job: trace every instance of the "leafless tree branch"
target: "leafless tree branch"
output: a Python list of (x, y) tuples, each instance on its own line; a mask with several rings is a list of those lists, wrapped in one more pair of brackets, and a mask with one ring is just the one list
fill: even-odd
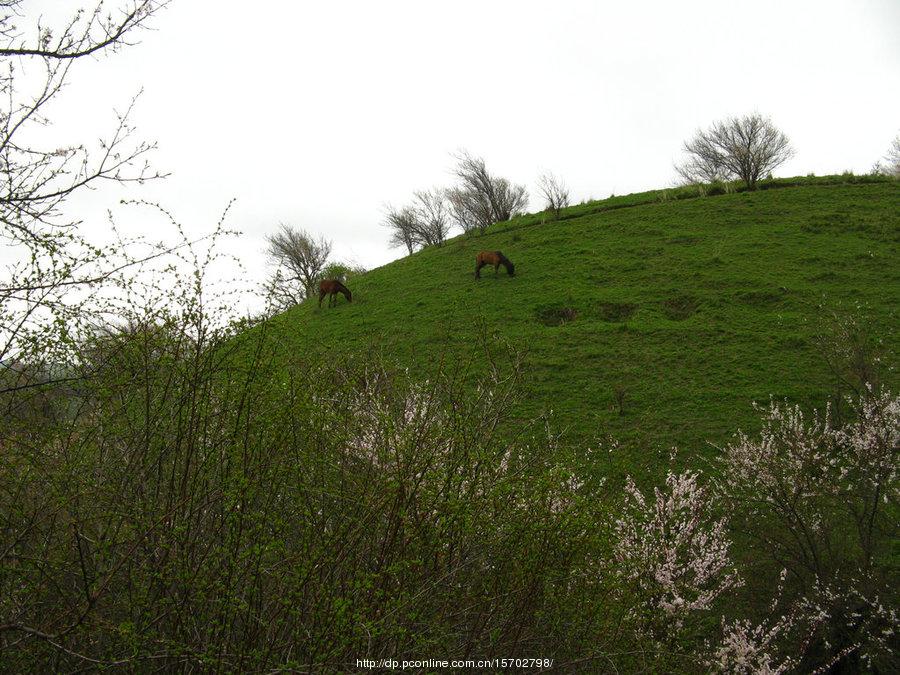
[(684, 150), (689, 157), (681, 164), (676, 166), (677, 173), (688, 183), (701, 183), (721, 180), (740, 179), (751, 189), (755, 189), (758, 181), (794, 155), (788, 139), (767, 117), (755, 113), (742, 117), (731, 117), (715, 123), (706, 131), (698, 131), (692, 139), (684, 143)]
[(414, 199), (412, 210), (415, 217), (415, 231), (422, 245), (442, 245), (450, 231), (450, 216), (449, 209), (444, 191), (439, 189), (423, 191), (414, 192)]
[(544, 209), (553, 211), (557, 220), (560, 216), (561, 210), (569, 206), (569, 193), (568, 188), (562, 180), (558, 178), (551, 172), (547, 172), (541, 176), (538, 181), (539, 194), (544, 198)]
[(873, 172), (879, 174), (896, 178), (900, 178), (900, 134), (894, 138), (888, 151), (881, 161), (876, 162), (873, 168)]
[(446, 192), (453, 220), (466, 232), (476, 230), (483, 232), (492, 224), (505, 221), (523, 212), (528, 206), (528, 196), (526, 188), (521, 185), (514, 184), (504, 178), (494, 176), (487, 171), (484, 159), (473, 156), (466, 151), (462, 151), (454, 156), (458, 163), (452, 172), (460, 182)]
[[(323, 271), (327, 264), (332, 248), (332, 243), (321, 236), (317, 239), (305, 230), (296, 228), (286, 224), (281, 224), (278, 231), (266, 237), (268, 245), (267, 253), (270, 259), (277, 267), (273, 281), (272, 289), (283, 296), (285, 300), (301, 300), (311, 294)], [(295, 281), (300, 286), (291, 286)]]
[(389, 244), (392, 248), (405, 247), (410, 256), (421, 243), (416, 234), (416, 215), (411, 207), (396, 208), (386, 204), (384, 226), (389, 228), (391, 232)]
[(20, 0), (10, 0), (0, 5), (3, 14), (0, 18), (0, 39), (5, 41), (6, 45), (0, 48), (0, 57), (19, 56), (58, 60), (73, 60), (108, 49), (117, 49), (124, 45), (133, 44), (126, 41), (126, 37), (139, 28), (147, 28), (148, 20), (168, 4), (169, 0), (133, 0), (120, 8), (116, 15), (106, 12), (102, 2), (98, 2), (91, 12), (79, 8), (60, 29), (56, 30), (38, 23), (35, 37), (31, 43), (17, 31), (11, 20), (24, 2)]

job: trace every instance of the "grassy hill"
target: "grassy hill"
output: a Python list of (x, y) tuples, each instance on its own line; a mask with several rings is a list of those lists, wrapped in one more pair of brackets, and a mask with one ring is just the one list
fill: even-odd
[[(569, 208), (557, 222), (535, 214), (497, 225), (482, 236), (461, 236), (374, 270), (353, 281), (354, 303), (319, 310), (313, 301), (294, 308), (272, 321), (288, 352), (331, 351), (338, 355), (375, 350), (426, 378), (441, 359), (484, 359), (477, 336), (494, 334), (525, 354), (525, 389), (519, 413), (528, 417), (552, 412), (552, 424), (582, 447), (611, 436), (623, 444), (613, 464), (632, 473), (655, 469), (674, 444), (687, 462), (713, 451), (709, 443), (723, 443), (738, 426), (750, 431), (759, 423), (751, 402), (765, 402), (772, 396), (818, 408), (836, 394), (836, 379), (824, 360), (817, 336), (828, 333), (829, 313), (864, 316), (869, 335), (880, 340), (890, 361), (896, 354), (897, 309), (900, 305), (900, 183), (888, 181), (851, 183), (839, 178), (779, 181), (769, 186), (784, 188), (683, 199), (689, 193), (675, 190), (631, 195)], [(500, 249), (517, 265), (515, 278), (485, 267), (481, 281), (473, 279), (474, 256), (481, 249)]]
[[(687, 190), (629, 196), (574, 207), (553, 223), (533, 214), (416, 254), (351, 280), (355, 302), (320, 311), (312, 301), (243, 331), (238, 324), (206, 331), (215, 302), (202, 309), (195, 277), (174, 278), (178, 312), (164, 312), (88, 343), (86, 377), (4, 401), (11, 415), (0, 418), (0, 521), (9, 544), (0, 558), (0, 672), (97, 669), (337, 672), (359, 670), (358, 659), (550, 658), (559, 672), (706, 672), (731, 643), (733, 669), (773, 668), (796, 656), (795, 671), (897, 672), (894, 624), (897, 601), (896, 405), (886, 402), (843, 439), (788, 430), (779, 453), (735, 452), (728, 481), (686, 472), (662, 482), (670, 446), (679, 445), (681, 463), (701, 465), (738, 425), (750, 431), (760, 422), (750, 403), (776, 396), (818, 407), (835, 394), (835, 381), (816, 339), (830, 310), (858, 316), (889, 364), (896, 363), (900, 182), (835, 182), (691, 199)], [(474, 380), (489, 378), (491, 353), (501, 361), (507, 344), (525, 354), (522, 377), (470, 396)], [(501, 249), (516, 262), (517, 276), (472, 278), (476, 250)], [(540, 425), (519, 422), (545, 413), (568, 442), (550, 443)], [(619, 488), (628, 472), (641, 489), (659, 487), (659, 499)], [(618, 452), (589, 452), (598, 438), (620, 439)], [(509, 415), (510, 388), (521, 394)], [(884, 374), (896, 392), (897, 374)]]

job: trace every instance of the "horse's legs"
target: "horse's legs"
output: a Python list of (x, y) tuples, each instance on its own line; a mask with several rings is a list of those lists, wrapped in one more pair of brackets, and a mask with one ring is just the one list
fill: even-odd
[(319, 297), (319, 301), (318, 305), (321, 310), (322, 301), (325, 295), (325, 292), (321, 290), (320, 290)]
[(480, 270), (483, 265), (483, 263), (479, 261), (480, 262), (476, 262), (475, 275), (475, 279), (480, 279)]
[(498, 262), (494, 264), (495, 272), (495, 276), (496, 278), (498, 274), (498, 270), (500, 263)]

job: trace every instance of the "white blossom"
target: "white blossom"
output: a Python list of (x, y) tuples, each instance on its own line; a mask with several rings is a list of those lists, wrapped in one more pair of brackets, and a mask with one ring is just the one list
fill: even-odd
[(712, 519), (706, 492), (698, 483), (699, 473), (688, 471), (681, 474), (668, 473), (665, 491), (656, 489), (652, 500), (647, 500), (630, 477), (625, 487), (626, 501), (622, 516), (615, 524), (616, 535), (615, 552), (621, 575), (641, 589), (651, 609), (659, 610), (679, 627), (690, 612), (709, 609), (716, 598), (741, 583), (729, 555), (730, 542), (725, 531), (726, 521)]

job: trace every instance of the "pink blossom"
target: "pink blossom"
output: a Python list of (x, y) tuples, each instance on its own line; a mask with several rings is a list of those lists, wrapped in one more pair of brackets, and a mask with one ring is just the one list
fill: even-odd
[(741, 583), (729, 556), (730, 542), (725, 531), (726, 521), (711, 519), (706, 491), (698, 484), (698, 473), (688, 471), (678, 475), (668, 472), (665, 491), (655, 489), (653, 501), (648, 501), (629, 477), (625, 488), (626, 502), (622, 516), (615, 524), (616, 535), (615, 554), (620, 566), (620, 574), (637, 586), (648, 599), (647, 604), (675, 621), (678, 628), (690, 612), (709, 609), (716, 598)]

